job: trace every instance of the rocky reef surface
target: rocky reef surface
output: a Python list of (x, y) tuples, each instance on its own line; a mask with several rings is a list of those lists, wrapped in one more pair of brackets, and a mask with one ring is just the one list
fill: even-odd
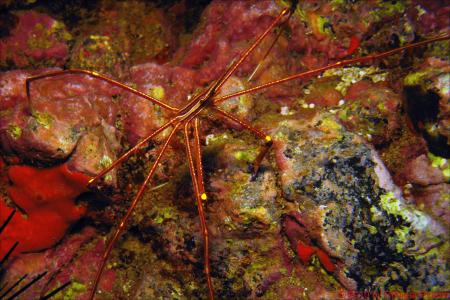
[[(212, 277), (218, 299), (354, 299), (382, 293), (449, 296), (449, 179), (449, 44), (446, 40), (367, 64), (330, 70), (321, 75), (277, 85), (260, 92), (235, 97), (222, 103), (221, 107), (271, 135), (275, 143), (254, 179), (249, 168), (262, 143), (238, 125), (205, 111), (201, 123), (203, 163), (208, 200), (204, 205), (210, 234)], [(0, 237), (0, 259), (17, 240), (19, 244), (0, 273), (2, 283), (13, 282), (26, 273), (31, 277), (47, 270), (47, 275), (24, 294), (25, 299), (35, 299), (70, 280), (71, 284), (56, 296), (62, 299), (86, 299), (107, 240), (126, 210), (168, 133), (164, 132), (103, 179), (97, 191), (87, 191), (84, 187), (88, 179), (113, 163), (121, 154), (170, 119), (174, 114), (120, 88), (87, 75), (69, 74), (32, 82), (28, 99), (24, 83), (27, 77), (63, 69), (78, 68), (100, 72), (178, 108), (224, 72), (227, 66), (269, 25), (289, 1), (212, 1), (125, 2), (105, 1), (48, 5), (39, 1), (3, 2), (0, 26), (0, 120), (1, 177), (0, 225), (15, 207), (19, 209)], [(219, 91), (224, 95), (350, 57), (385, 51), (449, 31), (448, 7), (440, 1), (302, 1), (288, 21), (271, 33)], [(207, 289), (203, 269), (203, 242), (181, 134), (173, 140), (159, 165), (153, 181), (109, 259), (99, 287), (98, 299), (206, 299)]]

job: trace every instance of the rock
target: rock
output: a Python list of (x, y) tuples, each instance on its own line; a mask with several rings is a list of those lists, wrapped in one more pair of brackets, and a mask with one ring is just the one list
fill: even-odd
[(450, 226), (450, 205), (449, 201), (450, 189), (450, 184), (446, 183), (442, 183), (440, 184), (427, 186), (425, 187), (414, 187), (411, 192), (412, 200), (417, 207), (419, 209), (426, 212), (431, 215), (435, 219), (445, 226)]
[(415, 68), (413, 72), (409, 73), (404, 79), (406, 102), (406, 110), (416, 130), (420, 132), (426, 140), (429, 148), (432, 153), (446, 158), (450, 158), (450, 104), (449, 106), (450, 93), (448, 87), (450, 67), (449, 63), (446, 59), (447, 48), (444, 44), (442, 47), (437, 46), (431, 49), (432, 56), (423, 63)]
[(29, 67), (62, 66), (68, 58), (69, 50), (68, 43), (72, 40), (72, 36), (66, 29), (65, 25), (47, 15), (33, 11), (28, 11), (24, 12), (18, 12), (15, 14), (18, 19), (16, 27), (9, 32), (9, 36), (0, 40), (0, 68), (15, 66), (19, 68)]
[[(262, 143), (247, 132), (227, 129), (240, 127), (202, 111), (201, 139), (207, 199), (205, 210), (210, 236), (212, 275), (217, 298), (293, 299), (297, 297), (334, 299), (342, 296), (345, 289), (379, 288), (389, 290), (448, 290), (448, 273), (444, 268), (448, 237), (443, 229), (445, 201), (441, 201), (445, 188), (429, 190), (432, 197), (425, 199), (412, 190), (418, 205), (436, 205), (423, 212), (406, 203), (373, 149), (357, 136), (358, 132), (368, 139), (373, 132), (377, 148), (390, 147), (403, 166), (428, 151), (422, 139), (409, 133), (402, 136), (401, 147), (394, 147), (403, 124), (399, 85), (391, 79), (402, 75), (402, 68), (412, 60), (423, 61), (419, 50), (415, 55), (398, 55), (367, 67), (342, 68), (320, 80), (316, 78), (297, 80), (227, 102), (223, 106), (272, 136), (275, 143), (254, 181), (248, 168)], [(80, 65), (110, 73), (132, 86), (176, 107), (183, 107), (191, 97), (214, 81), (287, 4), (274, 1), (218, 1), (207, 6), (194, 32), (182, 31), (180, 47), (172, 58), (160, 42), (167, 42), (163, 31), (142, 40), (138, 36), (158, 27), (160, 15), (147, 12), (148, 6), (138, 3), (100, 4), (92, 14), (101, 24), (81, 33), (72, 54), (71, 67)], [(120, 145), (129, 148), (169, 119), (173, 114), (102, 82), (84, 76), (70, 75), (32, 84), (33, 104), (28, 104), (23, 87), (25, 77), (35, 72), (16, 71), (2, 74), (0, 95), (2, 152), (19, 155), (36, 164), (53, 164), (66, 159), (73, 168), (94, 173), (119, 155)], [(131, 298), (206, 298), (207, 290), (203, 268), (203, 244), (182, 135), (175, 135), (152, 181), (129, 222), (127, 229), (113, 249), (100, 290), (108, 297)], [(393, 48), (416, 37), (412, 20), (402, 16), (409, 7), (402, 2), (305, 1), (300, 3), (267, 58), (263, 59), (277, 32), (271, 33), (230, 79), (220, 92), (226, 94), (340, 60), (356, 52), (355, 56)], [(117, 189), (108, 189), (112, 198), (90, 197), (88, 215), (73, 231), (93, 223), (101, 232), (94, 235), (110, 236), (145, 177), (166, 134), (167, 130), (124, 163), (118, 174), (112, 172), (110, 180), (117, 180)], [(59, 268), (66, 279), (76, 273), (76, 283), (61, 295), (68, 298), (85, 297), (96, 268), (83, 272), (85, 266), (98, 265), (104, 242), (94, 240), (78, 251), (79, 257)], [(130, 55), (131, 43), (150, 47), (149, 56)], [(337, 115), (356, 116), (345, 128), (326, 110)], [(302, 105), (309, 79), (313, 92), (306, 109)], [(339, 72), (359, 75), (335, 82)], [(29, 123), (39, 129), (39, 136), (33, 131), (20, 140), (25, 131), (30, 132)], [(390, 66), (398, 67), (384, 77), (379, 73)], [(42, 126), (51, 119), (54, 133)], [(178, 3), (169, 9), (169, 15), (184, 5)], [(132, 26), (137, 37), (124, 34)], [(249, 76), (261, 61), (259, 69), (249, 81)], [(85, 42), (92, 59), (84, 55)], [(393, 162), (389, 171), (400, 173)], [(111, 41), (114, 34), (119, 36), (114, 46)], [(61, 144), (57, 137), (72, 141)], [(350, 99), (341, 105), (340, 96)], [(432, 27), (444, 21), (426, 23)], [(39, 268), (52, 269), (42, 262)], [(127, 16), (126, 7), (130, 7), (131, 18)], [(116, 20), (127, 20), (125, 26)], [(58, 253), (52, 259), (59, 262)], [(411, 6), (420, 11), (421, 5)]]
[(171, 16), (149, 3), (137, 2), (119, 2), (102, 3), (99, 15), (93, 20), (83, 20), (77, 26), (77, 36), (70, 56), (69, 67), (93, 70), (97, 72), (111, 75), (117, 78), (124, 78), (128, 73), (130, 66), (155, 61), (162, 63), (167, 61), (177, 45), (174, 27), (175, 22), (171, 20)]
[[(188, 98), (191, 94), (195, 86), (194, 79), (195, 72), (186, 68), (180, 67), (172, 67), (165, 65), (161, 65), (154, 63), (148, 63), (146, 64), (138, 65), (131, 68), (131, 80), (138, 90), (148, 93), (155, 98), (176, 108), (180, 108), (187, 104)], [(169, 120), (173, 113), (165, 108), (159, 107), (145, 99), (130, 94), (126, 94), (123, 103), (125, 111), (124, 122), (125, 133), (130, 143), (134, 144), (146, 137), (159, 127)], [(168, 130), (164, 133), (156, 137), (156, 140), (163, 140), (168, 134)]]
[(399, 126), (400, 116), (399, 112), (401, 104), (401, 97), (383, 84), (375, 84), (371, 82), (362, 80), (352, 85), (347, 92), (345, 98), (346, 102), (342, 107), (338, 115), (343, 124), (351, 131), (361, 135), (376, 146), (385, 144), (390, 142)]
[[(32, 83), (30, 89), (30, 102), (28, 103), (25, 92), (25, 78), (37, 74), (24, 71), (8, 72), (1, 75), (1, 80), (7, 84), (0, 88), (0, 99), (5, 108), (0, 119), (1, 128), (0, 133), (3, 152), (8, 155), (19, 155), (23, 161), (44, 164), (53, 164), (57, 161), (74, 160), (70, 163), (74, 170), (86, 172), (90, 175), (95, 175), (115, 158), (120, 148), (120, 134), (115, 126), (119, 115), (119, 105), (114, 100), (114, 96), (118, 93), (117, 89), (104, 82), (82, 75), (68, 75), (40, 80)], [(87, 141), (99, 140), (103, 141), (103, 147), (98, 146)], [(107, 162), (103, 157), (110, 157)], [(94, 166), (92, 159), (96, 160)], [(95, 150), (95, 156), (91, 155)]]
[[(65, 235), (67, 229), (84, 215), (86, 211), (85, 205), (77, 205), (76, 200), (82, 193), (86, 192), (86, 184), (90, 178), (81, 173), (71, 172), (66, 164), (52, 168), (40, 169), (27, 166), (14, 166), (8, 169), (9, 180), (13, 183), (8, 189), (8, 195), (16, 207), (21, 208), (13, 216), (1, 236), (0, 253), (1, 258), (10, 250), (14, 243), (20, 242), (11, 254), (11, 258), (26, 252), (40, 251), (53, 246)], [(13, 210), (4, 199), (0, 199), (0, 206), (2, 213), (0, 222), (2, 225)]]
[[(443, 256), (427, 253), (445, 251), (440, 245), (447, 237), (446, 230), (426, 214), (405, 203), (398, 188), (394, 185), (390, 176), (375, 151), (356, 136), (348, 132), (329, 115), (319, 114), (303, 123), (294, 120), (282, 122), (274, 134), (277, 141), (275, 148), (278, 164), (281, 172), (281, 180), (284, 197), (289, 201), (293, 201), (300, 213), (291, 212), (299, 226), (304, 228), (296, 238), (288, 230), (286, 233), (292, 242), (300, 240), (307, 245), (313, 245), (326, 252), (336, 267), (328, 270), (345, 288), (353, 290), (362, 290), (375, 287), (388, 290), (400, 284), (407, 289), (420, 290), (430, 288), (426, 283), (431, 277), (425, 274), (437, 274), (440, 284), (448, 285), (444, 279), (446, 272), (438, 262)], [(402, 279), (392, 276), (393, 272), (401, 272)]]
[[(57, 247), (38, 253), (33, 253), (25, 254), (13, 261), (8, 266), (8, 273), (6, 274), (5, 281), (14, 282), (26, 272), (29, 278), (33, 278), (46, 269), (47, 274), (40, 280), (20, 296), (26, 299), (36, 299), (50, 292), (69, 281), (72, 283), (63, 290), (65, 297), (69, 297), (72, 299), (83, 299), (88, 296), (90, 283), (95, 274), (95, 268), (91, 268), (85, 269), (87, 265), (91, 266), (99, 264), (104, 247), (104, 241), (99, 241), (96, 237), (96, 231), (91, 227), (86, 227), (80, 232), (75, 233), (64, 240)], [(112, 295), (112, 291), (114, 283), (117, 279), (113, 270), (105, 270), (105, 274), (100, 283), (100, 288), (105, 295)]]
[(445, 178), (442, 171), (438, 167), (433, 167), (428, 159), (426, 155), (421, 155), (409, 163), (404, 172), (405, 174), (406, 180), (413, 184), (416, 184), (422, 186), (426, 186), (443, 183), (445, 182)]

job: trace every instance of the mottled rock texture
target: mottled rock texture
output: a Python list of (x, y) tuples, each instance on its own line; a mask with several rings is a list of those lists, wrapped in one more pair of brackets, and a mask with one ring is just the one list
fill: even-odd
[[(434, 292), (450, 290), (448, 267), (448, 168), (448, 40), (364, 65), (331, 70), (322, 75), (289, 82), (228, 100), (220, 106), (272, 136), (274, 144), (253, 181), (250, 165), (257, 156), (261, 141), (235, 123), (204, 111), (200, 128), (207, 197), (205, 208), (210, 235), (212, 277), (217, 299), (337, 299), (352, 291)], [(130, 2), (100, 1), (85, 7), (59, 5), (61, 12), (38, 1), (4, 2), (7, 10), (0, 33), (0, 123), (0, 151), (7, 164), (1, 168), (2, 206), (21, 206), (7, 192), (10, 184), (7, 171), (19, 163), (46, 169), (65, 162), (70, 170), (93, 176), (112, 163), (118, 156), (173, 117), (173, 113), (98, 79), (84, 75), (70, 74), (32, 82), (28, 100), (24, 81), (30, 76), (67, 68), (82, 68), (100, 72), (178, 108), (220, 76), (240, 52), (246, 49), (288, 3), (284, 1), (215, 1), (194, 8), (181, 1)], [(449, 30), (448, 5), (440, 1), (301, 1), (289, 21), (271, 33), (224, 85), (219, 94), (224, 95), (343, 59), (388, 50)], [(207, 288), (203, 268), (203, 243), (182, 135), (171, 141), (151, 184), (107, 263), (99, 288), (99, 299), (207, 299)], [(121, 219), (169, 132), (165, 131), (105, 177), (99, 191), (81, 195), (74, 203), (86, 209), (85, 217), (72, 227), (56, 246), (37, 253), (24, 253), (8, 263), (0, 281), (9, 283), (25, 273), (34, 275), (46, 270), (50, 273), (23, 297), (35, 298), (72, 279), (72, 284), (60, 294), (67, 299), (86, 299), (107, 238)], [(270, 52), (266, 53), (280, 30), (280, 35)], [(16, 216), (27, 219), (25, 210)]]

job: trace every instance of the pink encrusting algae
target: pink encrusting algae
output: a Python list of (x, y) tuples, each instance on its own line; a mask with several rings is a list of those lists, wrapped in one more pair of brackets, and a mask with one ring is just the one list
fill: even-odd
[(47, 15), (32, 11), (22, 12), (17, 14), (17, 25), (10, 33), (9, 37), (0, 41), (0, 67), (7, 63), (12, 63), (18, 67), (26, 67), (30, 65), (37, 65), (46, 62), (50, 62), (54, 65), (63, 65), (67, 58), (69, 53), (68, 43), (72, 38), (70, 34), (66, 30), (64, 24), (59, 22)]

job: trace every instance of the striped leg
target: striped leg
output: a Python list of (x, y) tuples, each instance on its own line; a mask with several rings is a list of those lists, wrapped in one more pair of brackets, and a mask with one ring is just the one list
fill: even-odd
[[(180, 124), (178, 122), (172, 130), (158, 154), (146, 178), (140, 187), (125, 215), (122, 219), (118, 227), (110, 239), (108, 243), (105, 251), (103, 255), (101, 263), (97, 272), (95, 280), (92, 287), (89, 299), (94, 299), (95, 294), (106, 263), (109, 256), (116, 242), (123, 231), (124, 231), (126, 222), (128, 221), (137, 205), (142, 198), (145, 191), (162, 157), (172, 138), (176, 132)], [(154, 132), (150, 137), (155, 135)]]
[(152, 97), (129, 86), (119, 82), (113, 79), (95, 72), (86, 70), (78, 69), (71, 69), (67, 70), (64, 70), (47, 73), (26, 78), (26, 89), (27, 97), (29, 102), (31, 101), (30, 92), (30, 84), (35, 81), (47, 78), (55, 77), (67, 74), (82, 74), (105, 81), (124, 90), (125, 90), (143, 98), (159, 106), (174, 112), (178, 111), (178, 109), (171, 106), (162, 102), (157, 99)]
[[(214, 299), (214, 289), (210, 272), (209, 244), (209, 237), (205, 214), (203, 206), (203, 199), (206, 200), (206, 194), (201, 192), (200, 189), (199, 182), (199, 174), (201, 174), (196, 166), (199, 164), (195, 162), (201, 162), (200, 151), (193, 151), (190, 143), (189, 132), (190, 122), (185, 124), (184, 131), (186, 150), (188, 156), (188, 160), (191, 177), (195, 195), (196, 199), (197, 205), (200, 221), (201, 230), (204, 242), (204, 270), (207, 281), (208, 288), (209, 292), (209, 299)], [(195, 131), (195, 127), (196, 119), (194, 119), (194, 133)], [(197, 144), (197, 141), (194, 141), (194, 144)], [(203, 182), (203, 178), (201, 178), (200, 181)], [(196, 146), (193, 148), (197, 148)]]

